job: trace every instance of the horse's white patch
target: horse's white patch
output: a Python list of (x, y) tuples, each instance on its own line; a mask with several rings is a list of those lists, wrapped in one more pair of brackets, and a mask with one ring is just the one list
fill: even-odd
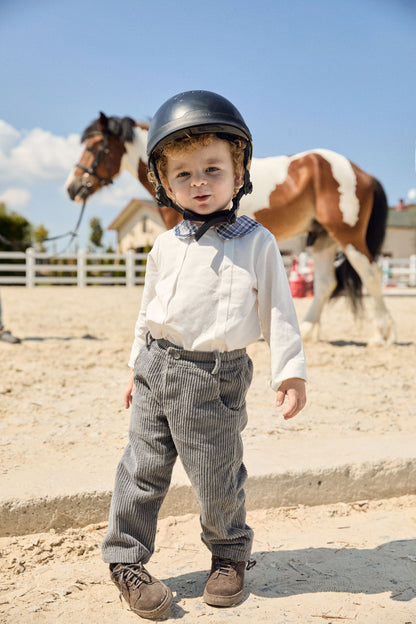
[(253, 185), (253, 193), (241, 199), (241, 208), (238, 214), (244, 214), (253, 218), (256, 211), (269, 206), (269, 198), (276, 186), (283, 183), (287, 177), (290, 161), (290, 157), (286, 156), (277, 156), (252, 160), (250, 175)]
[(125, 142), (124, 145), (126, 151), (121, 160), (120, 167), (120, 171), (126, 170), (130, 172), (134, 177), (138, 178), (138, 164), (140, 159), (147, 165), (147, 139), (148, 131), (138, 127), (133, 128), (134, 137), (132, 142)]
[(359, 202), (356, 193), (356, 177), (350, 161), (342, 155), (326, 149), (317, 149), (312, 151), (319, 154), (330, 164), (332, 173), (334, 178), (338, 183), (338, 189), (340, 193), (340, 201), (339, 206), (343, 216), (343, 221), (352, 227), (356, 224), (359, 218)]
[(351, 264), (360, 276), (363, 284), (372, 298), (375, 322), (375, 333), (370, 343), (375, 345), (382, 344), (392, 344), (396, 339), (396, 330), (394, 322), (385, 304), (382, 293), (381, 269), (376, 262), (370, 262), (366, 256), (358, 251), (353, 245), (350, 244), (345, 247), (345, 252)]
[(370, 262), (366, 256), (355, 248), (352, 244), (348, 244), (345, 248), (345, 253), (349, 261), (361, 278), (363, 284), (367, 289), (370, 295), (376, 298), (381, 298), (382, 293), (381, 276), (381, 270), (376, 262)]
[(253, 159), (251, 169), (251, 177), (253, 184), (253, 194), (243, 197), (241, 201), (241, 213), (253, 217), (254, 211), (269, 206), (269, 197), (277, 185), (283, 184), (287, 178), (289, 167), (292, 162), (312, 153), (316, 153), (323, 157), (330, 165), (332, 174), (337, 183), (340, 196), (339, 206), (343, 216), (343, 221), (352, 227), (357, 223), (359, 216), (359, 203), (356, 194), (356, 176), (348, 159), (339, 154), (327, 149), (316, 149), (289, 156), (281, 156), (257, 159)]
[(75, 168), (71, 170), (64, 185), (64, 188), (67, 189), (72, 182), (74, 178), (74, 172)]
[[(75, 177), (75, 171), (76, 167), (73, 167), (68, 176), (64, 185), (64, 189), (66, 190), (71, 184), (74, 181)], [(75, 162), (79, 163), (83, 154), (83, 151), (81, 151), (78, 160)], [(79, 198), (74, 201), (80, 201)]]

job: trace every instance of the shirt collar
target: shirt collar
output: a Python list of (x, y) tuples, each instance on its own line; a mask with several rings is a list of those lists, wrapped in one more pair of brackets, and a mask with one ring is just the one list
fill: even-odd
[[(222, 240), (227, 240), (243, 236), (258, 227), (259, 223), (244, 215), (238, 217), (234, 223), (222, 223), (213, 227)], [(199, 225), (189, 220), (182, 220), (174, 229), (176, 236), (180, 238), (188, 238), (194, 235), (199, 228)]]

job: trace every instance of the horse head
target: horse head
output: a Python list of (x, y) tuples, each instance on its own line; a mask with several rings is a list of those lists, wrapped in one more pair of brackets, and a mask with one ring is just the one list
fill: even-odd
[(126, 152), (125, 142), (133, 142), (135, 121), (128, 117), (121, 118), (117, 117), (108, 117), (100, 111), (100, 117), (89, 125), (84, 131), (81, 138), (81, 143), (85, 143), (85, 148), (78, 162), (69, 177), (66, 184), (67, 191), (71, 199), (77, 201), (85, 200), (104, 186), (111, 184), (116, 176), (120, 173), (122, 157)]

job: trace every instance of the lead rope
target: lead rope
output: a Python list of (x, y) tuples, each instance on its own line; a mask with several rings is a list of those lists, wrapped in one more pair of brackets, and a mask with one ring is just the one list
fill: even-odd
[[(58, 240), (65, 237), (69, 236), (71, 237), (68, 243), (64, 249), (51, 257), (55, 257), (65, 252), (68, 248), (74, 239), (78, 234), (79, 227), (80, 227), (85, 210), (86, 203), (86, 199), (84, 199), (76, 225), (74, 229), (62, 234), (53, 237), (49, 237), (42, 240), (42, 242), (48, 242)], [(24, 245), (21, 241), (11, 241), (6, 238), (0, 234), (0, 242), (15, 249), (23, 247)]]

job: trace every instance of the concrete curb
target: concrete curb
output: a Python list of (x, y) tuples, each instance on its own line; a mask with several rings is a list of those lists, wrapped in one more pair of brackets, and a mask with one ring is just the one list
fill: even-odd
[[(248, 510), (297, 505), (315, 505), (356, 501), (364, 499), (380, 499), (416, 493), (416, 457), (371, 461), (295, 471), (293, 470), (271, 473), (259, 474), (248, 478), (245, 489)], [(111, 491), (88, 491), (58, 496), (45, 496), (20, 499), (0, 500), (0, 536), (19, 535), (47, 531), (51, 529), (61, 530), (72, 527), (78, 527), (101, 522), (107, 519), (111, 495)], [(200, 512), (191, 484), (173, 482), (161, 509), (160, 517)]]

